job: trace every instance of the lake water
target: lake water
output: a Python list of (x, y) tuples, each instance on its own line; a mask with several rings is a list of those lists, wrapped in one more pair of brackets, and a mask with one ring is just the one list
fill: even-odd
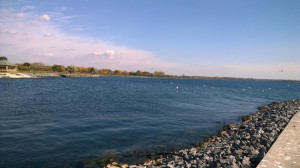
[(144, 158), (146, 154), (160, 152), (167, 152), (188, 146), (198, 142), (204, 137), (214, 134), (226, 124), (237, 122), (240, 116), (256, 112), (258, 106), (273, 102), (300, 98), (300, 83), (289, 81), (222, 80), (191, 79), (149, 78), (110, 77), (101, 77), (97, 78), (55, 78), (33, 79), (0, 79), (0, 167), (60, 167), (66, 165), (73, 166), (85, 160), (94, 158), (123, 156), (122, 160), (133, 161), (139, 161)]

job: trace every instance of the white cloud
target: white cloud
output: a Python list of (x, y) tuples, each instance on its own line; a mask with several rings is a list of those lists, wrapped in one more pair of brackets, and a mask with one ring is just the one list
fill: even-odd
[(98, 55), (102, 55), (111, 56), (119, 54), (121, 54), (116, 51), (112, 50), (107, 50), (105, 51), (96, 51), (92, 53), (97, 56)]
[(47, 32), (49, 33), (45, 33), (44, 36), (47, 37), (52, 36), (54, 34)]
[(114, 55), (116, 52), (117, 51), (111, 50), (107, 50), (104, 52), (108, 55)]
[(4, 34), (14, 35), (18, 33), (17, 30), (13, 29), (7, 29), (9, 28), (5, 29), (0, 29), (0, 32)]
[(73, 8), (65, 7), (61, 7), (57, 8), (59, 12), (60, 10), (62, 12), (71, 10)]
[(96, 51), (92, 53), (97, 56), (99, 55), (103, 55), (103, 52), (101, 51)]
[(16, 16), (19, 17), (23, 17), (27, 15), (24, 13), (17, 13)]
[(45, 53), (44, 56), (51, 57), (55, 55), (51, 53)]
[[(1, 54), (7, 56), (11, 61), (16, 63), (29, 62), (42, 62), (49, 65), (58, 64), (84, 66), (91, 66), (99, 68), (105, 68), (126, 70), (135, 71), (139, 69), (150, 71), (153, 67), (157, 70), (164, 70), (168, 66), (174, 67), (174, 65), (166, 64), (155, 58), (154, 54), (150, 52), (109, 43), (98, 39), (73, 35), (65, 33), (60, 29), (60, 22), (56, 22), (46, 14), (41, 16), (33, 13), (23, 13), (27, 17), (22, 19), (15, 17), (17, 13), (10, 12), (10, 15), (7, 14), (6, 21), (0, 20), (0, 24), (1, 30), (6, 30), (5, 33), (1, 31), (0, 46)], [(35, 19), (37, 17), (48, 22), (41, 22)], [(0, 10), (0, 17), (2, 18), (3, 14)], [(16, 32), (13, 36), (10, 34)]]
[(40, 15), (39, 18), (40, 19), (46, 21), (50, 21), (50, 19), (51, 19), (49, 15), (45, 14), (44, 15)]
[[(28, 5), (23, 7), (22, 6), (21, 10), (24, 11), (32, 10), (38, 8), (36, 6)], [(24, 2), (23, 1), (23, 3), (24, 3)]]
[(50, 12), (49, 14), (52, 16), (51, 19), (52, 20), (58, 23), (63, 24), (67, 24), (71, 23), (72, 19), (73, 19), (77, 16), (73, 15), (65, 16), (63, 13), (59, 12)]

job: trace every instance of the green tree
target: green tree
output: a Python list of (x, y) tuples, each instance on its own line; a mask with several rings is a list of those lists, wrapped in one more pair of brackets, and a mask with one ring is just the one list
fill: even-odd
[(75, 67), (73, 66), (68, 66), (66, 67), (66, 71), (68, 71), (70, 73), (74, 73), (75, 71)]
[(113, 75), (121, 75), (123, 73), (119, 70), (115, 70), (114, 72), (113, 70)]
[(79, 73), (88, 73), (89, 71), (89, 69), (85, 67), (75, 67), (75, 71)]
[(102, 75), (111, 75), (112, 73), (113, 72), (109, 69), (102, 69), (97, 72), (100, 73)]
[(96, 68), (92, 67), (90, 67), (88, 68), (90, 73), (93, 74), (96, 72)]
[(63, 65), (54, 65), (51, 67), (52, 71), (57, 72), (64, 72), (65, 69)]
[(143, 71), (142, 74), (142, 76), (151, 76), (151, 73), (146, 71)]
[(27, 66), (27, 67), (31, 66), (31, 64), (27, 62), (23, 63), (23, 66)]
[(6, 60), (7, 61), (8, 60), (7, 57), (3, 56), (0, 56), (0, 62), (2, 60)]
[(30, 68), (31, 70), (38, 71), (43, 70), (43, 67), (46, 65), (44, 63), (38, 62), (33, 62), (35, 63), (31, 63)]
[(129, 72), (129, 75), (134, 76), (136, 76), (136, 72)]
[(29, 67), (30, 70), (39, 71), (52, 71), (51, 67), (44, 64), (45, 63), (38, 62), (34, 62), (36, 63), (31, 63)]
[(18, 70), (19, 70), (23, 71), (21, 70), (28, 71), (30, 70), (30, 67), (26, 66), (25, 66), (22, 64), (17, 64), (18, 66)]
[(142, 71), (141, 70), (137, 70), (135, 75), (138, 76), (142, 76)]
[(154, 74), (154, 76), (160, 77), (164, 77), (165, 75), (165, 73), (161, 71), (155, 71)]
[(130, 74), (129, 72), (124, 70), (125, 71), (120, 72), (123, 73), (121, 74), (126, 76)]

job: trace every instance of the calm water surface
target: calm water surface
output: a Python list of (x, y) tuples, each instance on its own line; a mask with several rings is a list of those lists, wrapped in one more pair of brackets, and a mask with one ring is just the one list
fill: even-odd
[(237, 122), (241, 115), (254, 113), (257, 107), (275, 101), (280, 101), (300, 98), (300, 83), (288, 81), (221, 80), (184, 79), (145, 78), (99, 77), (101, 78), (56, 78), (34, 79), (0, 79), (0, 167), (60, 167), (66, 165), (75, 165), (85, 160), (93, 158), (119, 156), (124, 153), (123, 160), (132, 154), (136, 157), (128, 157), (134, 160), (142, 159), (147, 153), (165, 152), (184, 147), (198, 142), (205, 136), (213, 135), (227, 123)]

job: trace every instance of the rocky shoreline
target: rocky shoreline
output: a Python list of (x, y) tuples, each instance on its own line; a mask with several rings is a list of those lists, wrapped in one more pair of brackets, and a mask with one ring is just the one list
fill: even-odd
[(256, 167), (262, 159), (293, 116), (300, 110), (300, 99), (283, 102), (274, 102), (266, 106), (259, 107), (257, 113), (245, 116), (242, 117), (242, 121), (236, 124), (226, 125), (223, 130), (219, 131), (218, 135), (207, 138), (196, 146), (189, 149), (185, 149), (172, 153), (166, 153), (154, 155), (146, 162), (141, 164), (133, 165), (124, 164), (113, 162), (105, 166), (108, 168), (116, 168), (120, 167), (125, 168), (129, 167), (134, 168), (166, 167), (172, 168), (179, 167), (226, 167), (231, 168), (246, 167), (244, 168), (252, 167)]
[(32, 78), (32, 77), (26, 74), (22, 73), (0, 73), (0, 78)]

